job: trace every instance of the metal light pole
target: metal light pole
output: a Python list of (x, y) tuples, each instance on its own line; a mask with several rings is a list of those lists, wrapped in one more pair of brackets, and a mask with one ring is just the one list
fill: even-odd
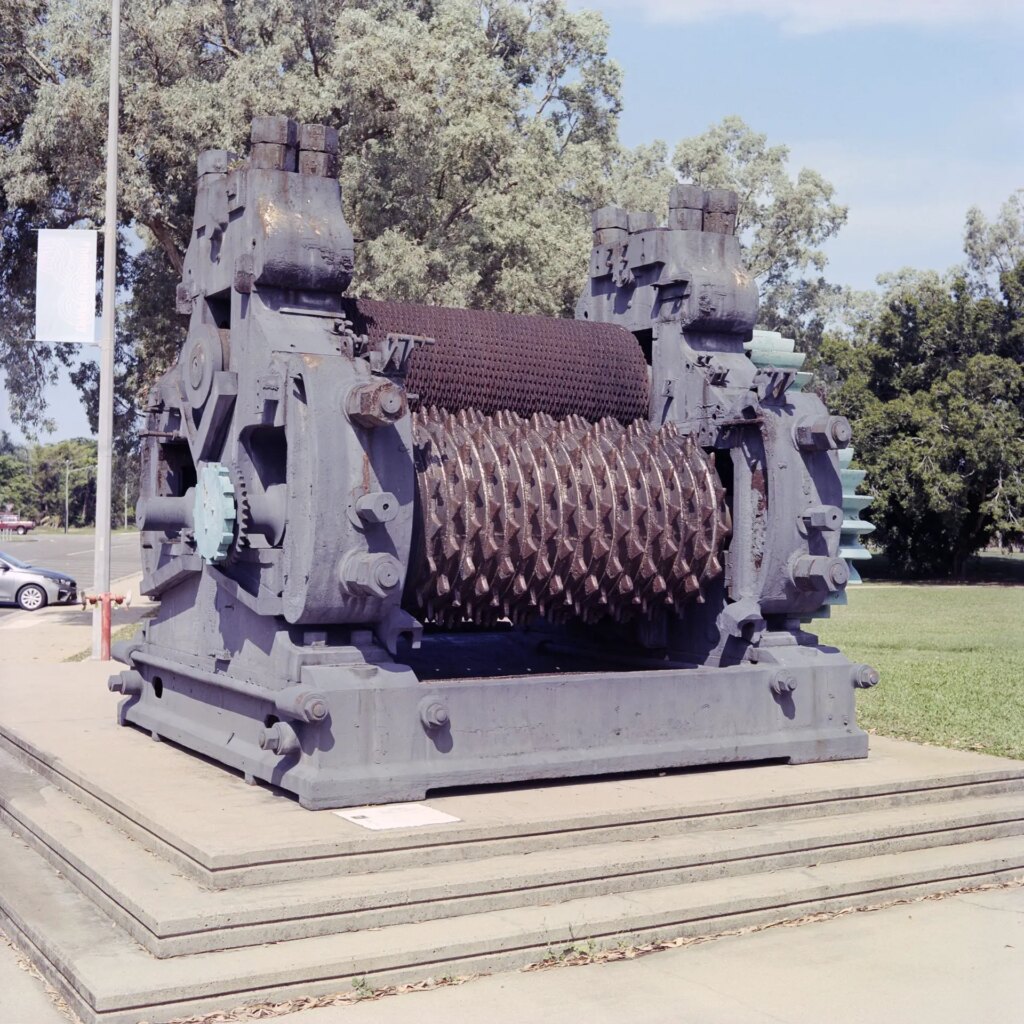
[(65, 459), (65, 511), (64, 530), (65, 536), (68, 532), (69, 518), (69, 491), (70, 459)]
[[(105, 211), (104, 226), (103, 323), (100, 345), (100, 386), (94, 574), (94, 590), (101, 595), (110, 592), (111, 488), (113, 425), (113, 393), (116, 275), (117, 215), (117, 171), (119, 68), (120, 0), (111, 0), (111, 21)], [(93, 612), (92, 635), (92, 655), (95, 660), (101, 657), (101, 615), (98, 608)]]

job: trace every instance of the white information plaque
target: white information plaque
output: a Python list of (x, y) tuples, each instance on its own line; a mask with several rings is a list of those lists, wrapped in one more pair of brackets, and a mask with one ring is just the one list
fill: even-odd
[(461, 819), (423, 804), (413, 803), (392, 804), (360, 807), (334, 811), (336, 815), (365, 828), (373, 830), (380, 830), (428, 826), (460, 821)]

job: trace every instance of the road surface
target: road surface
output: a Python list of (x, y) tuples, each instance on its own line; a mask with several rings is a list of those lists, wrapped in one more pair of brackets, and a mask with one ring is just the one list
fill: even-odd
[[(65, 534), (31, 533), (23, 537), (3, 538), (0, 542), (0, 550), (25, 562), (66, 573), (77, 581), (79, 590), (91, 591), (93, 582), (94, 534), (90, 531)], [(111, 538), (111, 579), (116, 580), (141, 570), (138, 532), (114, 533)], [(11, 606), (0, 605), (0, 617), (29, 614)]]

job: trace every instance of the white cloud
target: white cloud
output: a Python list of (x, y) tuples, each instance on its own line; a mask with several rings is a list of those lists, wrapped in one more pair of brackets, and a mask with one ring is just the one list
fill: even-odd
[(606, 10), (638, 10), (658, 22), (705, 22), (731, 16), (760, 17), (779, 24), (784, 31), (797, 34), (817, 33), (855, 27), (910, 25), (926, 27), (943, 27), (977, 23), (1024, 22), (1024, 4), (1019, 0), (590, 0)]

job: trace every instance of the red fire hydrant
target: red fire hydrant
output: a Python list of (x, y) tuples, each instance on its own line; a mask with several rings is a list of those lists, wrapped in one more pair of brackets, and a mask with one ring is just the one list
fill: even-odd
[(107, 661), (111, 659), (111, 608), (112, 604), (130, 606), (131, 602), (131, 594), (123, 595), (116, 595), (109, 592), (97, 595), (82, 594), (82, 606), (84, 611), (88, 606), (101, 605), (101, 647), (100, 660)]

